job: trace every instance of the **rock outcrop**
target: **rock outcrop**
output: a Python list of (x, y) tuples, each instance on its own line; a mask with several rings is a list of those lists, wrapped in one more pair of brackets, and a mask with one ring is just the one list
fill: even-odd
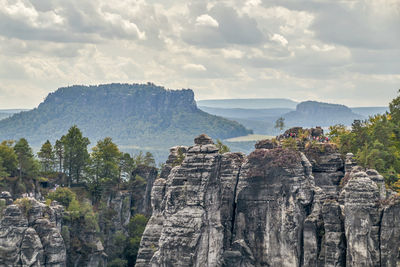
[(184, 150), (183, 162), (176, 161), (178, 148), (172, 149), (169, 166), (162, 177), (155, 181), (152, 193), (153, 214), (143, 235), (136, 266), (334, 266), (399, 266), (400, 228), (400, 200), (386, 191), (383, 177), (374, 170), (366, 170), (354, 165), (351, 154), (344, 160), (334, 147), (329, 144), (319, 144), (313, 148), (306, 147), (303, 152), (282, 148), (269, 142), (258, 142), (256, 150), (247, 157), (237, 153), (220, 154), (210, 138), (203, 135), (195, 139), (195, 145)]
[(0, 266), (66, 266), (66, 250), (64, 242), (57, 224), (57, 212), (63, 207), (59, 206), (49, 207), (31, 198), (27, 198), (21, 203), (8, 205), (3, 212), (0, 224)]
[[(0, 195), (0, 201), (7, 201), (8, 205), (3, 208), (0, 217), (0, 266), (38, 266), (54, 267), (71, 266), (81, 266), (94, 267), (107, 265), (107, 256), (104, 252), (104, 248), (100, 239), (97, 235), (94, 229), (85, 229), (81, 225), (73, 226), (67, 221), (63, 219), (66, 213), (63, 206), (54, 201), (49, 206), (40, 202), (33, 198), (27, 198), (17, 199), (14, 203), (10, 201), (10, 194), (3, 191)], [(62, 232), (66, 229), (70, 229), (78, 232), (79, 240), (72, 240), (72, 242), (79, 242), (83, 241), (88, 244), (91, 244), (90, 251), (71, 251), (72, 244), (68, 234)]]

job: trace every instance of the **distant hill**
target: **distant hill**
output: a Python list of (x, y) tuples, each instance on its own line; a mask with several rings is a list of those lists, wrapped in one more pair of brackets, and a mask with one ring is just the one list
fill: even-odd
[(98, 140), (108, 136), (112, 137), (115, 142), (127, 149), (155, 151), (164, 151), (168, 154), (168, 148), (175, 145), (192, 144), (194, 137), (201, 133), (206, 133), (214, 138), (222, 139), (245, 135), (252, 132), (236, 122), (207, 113), (197, 108), (193, 91), (189, 89), (181, 90), (166, 90), (165, 88), (150, 83), (146, 84), (110, 84), (95, 86), (74, 86), (61, 88), (47, 96), (45, 100), (36, 109), (15, 114), (11, 117), (0, 121), (0, 140), (13, 139), (24, 137), (34, 146), (39, 146), (47, 139), (53, 141), (60, 138), (75, 123), (91, 141), (93, 146)]
[(359, 114), (367, 118), (374, 115), (379, 114), (383, 114), (387, 111), (389, 111), (389, 108), (387, 107), (354, 107), (350, 109), (354, 112), (354, 113)]
[(10, 117), (14, 114), (17, 113), (24, 111), (27, 111), (27, 109), (0, 109), (0, 120)]
[(294, 110), (289, 108), (281, 108), (259, 109), (255, 109), (233, 108), (218, 108), (203, 106), (199, 106), (200, 109), (208, 113), (228, 118), (252, 119), (255, 120), (263, 120), (268, 117), (274, 117), (279, 116)]
[(254, 98), (252, 99), (237, 99), (205, 100), (201, 100), (197, 101), (198, 105), (203, 107), (218, 108), (231, 108), (252, 109), (266, 109), (281, 108), (294, 109), (298, 103), (294, 101), (289, 99), (279, 98), (274, 99), (272, 98)]
[(338, 124), (351, 125), (355, 119), (364, 119), (365, 117), (359, 114), (354, 113), (351, 109), (344, 105), (326, 103), (314, 101), (305, 101), (298, 104), (295, 111), (292, 111), (282, 116), (285, 118), (285, 124), (288, 126), (301, 126), (305, 127), (322, 126), (328, 126)]

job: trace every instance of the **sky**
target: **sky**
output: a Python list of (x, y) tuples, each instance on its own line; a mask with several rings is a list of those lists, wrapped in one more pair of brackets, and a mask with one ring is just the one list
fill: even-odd
[(252, 98), (288, 98), (299, 101), (314, 100), (356, 106), (385, 106), (396, 96), (400, 86), (400, 0), (233, 0), (229, 1), (221, 0), (146, 0), (0, 0), (0, 109), (11, 108), (33, 108), (43, 101), (47, 94), (61, 87), (77, 84), (91, 85), (114, 82), (127, 83), (140, 83), (151, 82), (171, 89), (192, 88), (197, 99)]

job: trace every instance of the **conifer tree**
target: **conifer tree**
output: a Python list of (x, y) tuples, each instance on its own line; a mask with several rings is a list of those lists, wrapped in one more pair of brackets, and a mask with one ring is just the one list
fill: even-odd
[(67, 170), (69, 187), (71, 185), (72, 181), (76, 180), (76, 183), (79, 183), (81, 178), (82, 172), (87, 164), (89, 158), (89, 154), (87, 150), (87, 146), (91, 143), (87, 137), (83, 137), (82, 133), (78, 127), (74, 124), (68, 131), (67, 135), (63, 136), (61, 140), (63, 144), (64, 148), (64, 159), (65, 169)]
[(39, 152), (37, 153), (39, 158), (41, 162), (43, 172), (47, 173), (51, 171), (53, 171), (54, 167), (55, 157), (55, 153), (53, 149), (53, 147), (49, 140), (47, 140), (42, 146)]
[(14, 150), (17, 156), (18, 162), (18, 164), (19, 178), (22, 179), (22, 177), (35, 178), (38, 174), (39, 168), (38, 164), (35, 159), (31, 148), (25, 138), (21, 138), (14, 146)]

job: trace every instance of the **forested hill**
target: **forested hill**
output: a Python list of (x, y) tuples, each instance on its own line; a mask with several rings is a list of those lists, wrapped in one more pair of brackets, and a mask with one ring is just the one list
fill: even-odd
[(110, 84), (95, 86), (74, 86), (61, 88), (47, 96), (43, 103), (33, 110), (19, 113), (0, 121), (0, 140), (11, 139), (15, 140), (24, 136), (33, 146), (37, 146), (49, 139), (53, 141), (60, 138), (73, 125), (77, 125), (92, 143), (107, 136), (112, 137), (115, 142), (121, 145), (149, 151), (156, 149), (163, 150), (177, 144), (191, 144), (194, 137), (201, 133), (206, 133), (215, 138), (226, 138), (248, 134), (250, 131), (238, 123), (203, 112), (197, 108), (193, 91), (189, 89), (181, 90), (169, 90), (151, 83), (145, 84)]

